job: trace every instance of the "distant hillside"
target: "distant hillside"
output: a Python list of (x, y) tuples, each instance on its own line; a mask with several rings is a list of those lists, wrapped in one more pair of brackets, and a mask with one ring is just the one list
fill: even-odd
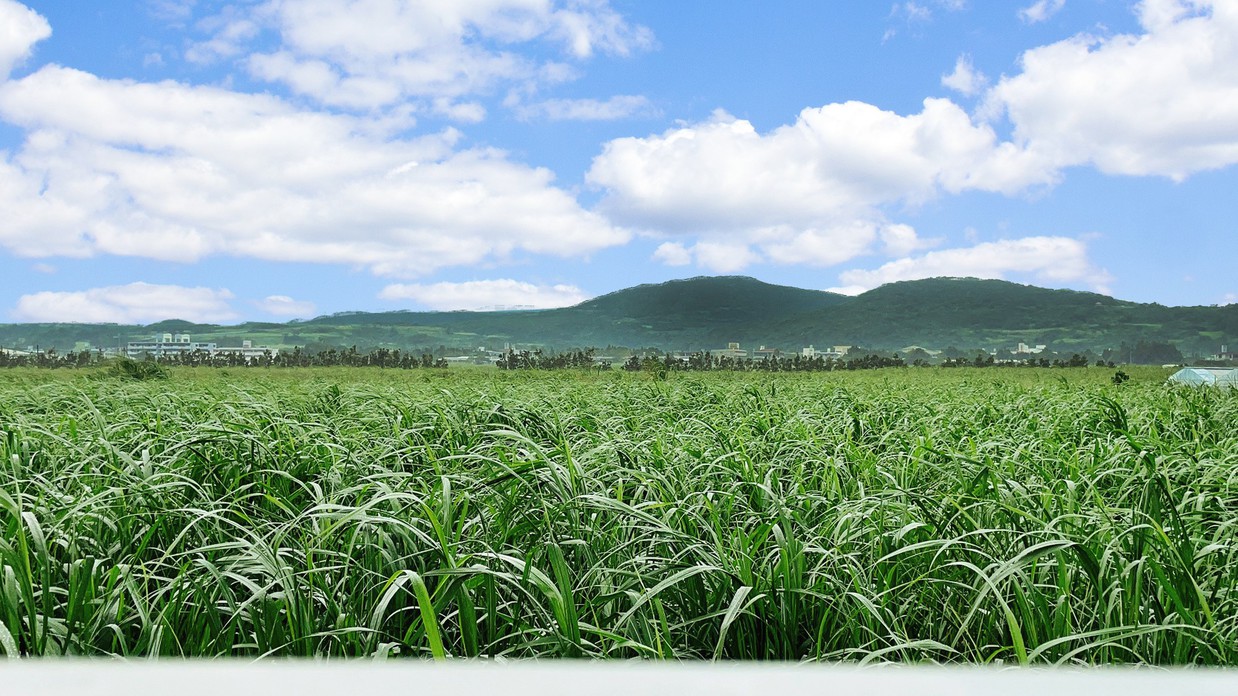
[(888, 346), (909, 345), (1007, 347), (1019, 342), (1049, 344), (1061, 350), (1114, 347), (1124, 342), (1150, 341), (1173, 342), (1187, 352), (1217, 351), (1220, 344), (1238, 336), (1238, 304), (1225, 307), (1171, 307), (1122, 301), (1096, 293), (1067, 290), (1053, 290), (1003, 281), (968, 278), (937, 278), (888, 284), (858, 296), (838, 311), (820, 311), (794, 318), (782, 327), (791, 331), (808, 327), (863, 345)]
[(700, 277), (657, 284), (646, 284), (610, 293), (582, 303), (571, 309), (577, 312), (612, 317), (624, 317), (631, 320), (652, 323), (674, 322), (681, 325), (707, 326), (718, 323), (741, 325), (764, 320), (771, 312), (792, 315), (835, 307), (849, 302), (851, 298), (832, 293), (769, 284), (749, 277), (737, 276)]
[(773, 343), (773, 339), (765, 336), (781, 321), (793, 321), (794, 317), (838, 307), (850, 301), (848, 297), (831, 293), (769, 284), (747, 277), (700, 277), (657, 284), (642, 285), (608, 294), (558, 312), (569, 320), (569, 325), (576, 328), (565, 333), (560, 341), (584, 330), (597, 336), (601, 344), (698, 348), (721, 347), (732, 341)]
[(563, 309), (496, 312), (352, 312), (287, 323), (248, 323), (235, 326), (200, 325), (173, 319), (148, 326), (65, 324), (0, 324), (0, 346), (73, 349), (75, 342), (88, 341), (93, 347), (108, 347), (163, 332), (189, 332), (195, 339), (233, 345), (245, 339), (274, 347), (352, 345), (365, 349), (381, 346), (410, 350), (500, 347), (505, 343), (560, 348), (610, 345), (685, 350), (717, 348), (731, 341), (793, 349), (810, 344), (821, 346), (844, 344), (896, 349), (913, 344), (930, 347), (989, 348), (1010, 347), (1019, 342), (1048, 344), (1059, 351), (1102, 349), (1140, 341), (1173, 342), (1186, 354), (1215, 352), (1222, 343), (1238, 345), (1238, 304), (1221, 307), (1169, 307), (1129, 302), (1094, 293), (1040, 288), (995, 280), (941, 278), (893, 283), (854, 297), (765, 283), (748, 277), (728, 276), (695, 278), (627, 288)]

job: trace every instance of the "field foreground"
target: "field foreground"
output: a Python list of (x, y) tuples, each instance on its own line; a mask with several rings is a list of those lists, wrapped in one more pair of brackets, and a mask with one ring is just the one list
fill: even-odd
[(804, 375), (602, 375), (332, 371), (281, 373), (175, 371), (168, 382), (126, 382), (89, 376), (0, 375), (0, 650), (10, 655), (359, 656), (551, 656), (1040, 663), (1236, 664), (1238, 655), (1238, 392), (1165, 387), (1158, 373), (1115, 387), (1101, 370), (930, 370)]

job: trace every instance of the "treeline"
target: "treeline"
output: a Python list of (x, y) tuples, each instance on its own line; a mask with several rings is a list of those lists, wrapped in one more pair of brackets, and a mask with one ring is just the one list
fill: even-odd
[[(1086, 356), (1077, 353), (1066, 359), (1058, 358), (1051, 360), (1045, 357), (1020, 360), (997, 360), (991, 355), (978, 355), (971, 359), (963, 358), (946, 358), (940, 363), (941, 367), (949, 368), (958, 367), (1034, 367), (1047, 368), (1088, 367), (1090, 363)], [(1098, 359), (1094, 362), (1096, 367), (1115, 367), (1115, 362)]]
[[(682, 358), (669, 355), (633, 355), (621, 366), (625, 371), (634, 372), (700, 371), (797, 372), (874, 369), (885, 367), (905, 367), (908, 363), (896, 355), (889, 357), (871, 354), (843, 360), (830, 357), (793, 355), (785, 357), (770, 356), (759, 359), (739, 358), (699, 351)], [(597, 358), (594, 348), (551, 354), (538, 350), (506, 351), (496, 363), (501, 370), (549, 370), (579, 368), (612, 370), (612, 363)]]
[[(921, 359), (908, 362), (897, 354), (887, 355), (868, 353), (847, 359), (822, 356), (807, 357), (802, 355), (770, 356), (759, 358), (738, 358), (698, 351), (687, 356), (659, 355), (633, 355), (622, 365), (622, 369), (629, 372), (714, 371), (757, 372), (820, 372), (875, 369), (894, 367), (931, 367), (930, 363)], [(579, 368), (612, 369), (611, 363), (597, 360), (595, 348), (557, 354), (547, 354), (540, 350), (506, 351), (496, 363), (501, 370), (549, 370)], [(1075, 353), (1071, 358), (1050, 360), (1046, 358), (999, 361), (991, 355), (978, 355), (973, 358), (948, 358), (940, 363), (940, 367), (1034, 367), (1053, 368), (1090, 366), (1089, 358)], [(1096, 365), (1114, 367), (1114, 363), (1097, 360)]]
[(86, 367), (102, 363), (105, 359), (102, 353), (97, 351), (71, 351), (62, 355), (53, 350), (31, 353), (13, 353), (6, 351), (0, 351), (0, 368), (13, 367), (63, 368)]
[(811, 372), (845, 370), (860, 370), (907, 366), (906, 361), (897, 355), (887, 356), (868, 354), (848, 359), (819, 356), (808, 357), (798, 354), (784, 357), (768, 356), (759, 359), (749, 358), (737, 358), (726, 355), (715, 355), (707, 351), (694, 353), (684, 357), (664, 356), (633, 356), (622, 366), (625, 371), (724, 371), (747, 372)]
[(494, 363), (502, 370), (525, 370), (529, 369), (548, 370), (580, 368), (596, 368), (609, 371), (612, 365), (608, 362), (597, 362), (595, 348), (559, 353), (547, 353), (541, 350), (522, 351), (508, 350)]
[[(367, 352), (360, 352), (355, 346), (347, 349), (331, 349), (313, 352), (304, 351), (300, 348), (277, 353), (265, 352), (261, 355), (247, 356), (238, 353), (197, 351), (165, 355), (156, 360), (152, 356), (137, 362), (156, 362), (162, 366), (237, 368), (258, 367), (283, 368), (312, 367), (373, 367), (397, 369), (446, 368), (448, 364), (446, 360), (427, 353), (406, 352), (395, 349), (378, 348)], [(71, 352), (61, 355), (54, 350), (27, 354), (0, 352), (0, 367), (79, 368), (104, 364), (113, 359), (98, 351)]]

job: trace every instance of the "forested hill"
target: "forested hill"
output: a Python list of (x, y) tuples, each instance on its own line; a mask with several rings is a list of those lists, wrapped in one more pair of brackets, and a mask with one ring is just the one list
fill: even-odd
[(955, 346), (1003, 347), (1018, 343), (1047, 344), (1062, 350), (1111, 347), (1140, 341), (1176, 343), (1185, 353), (1217, 351), (1222, 343), (1233, 344), (1238, 336), (1238, 304), (1219, 307), (1170, 307), (1124, 301), (1096, 293), (1048, 289), (1002, 281), (967, 278), (934, 278), (888, 284), (857, 296), (838, 311), (821, 311), (800, 315), (779, 325), (777, 333), (787, 339), (806, 339), (823, 333), (863, 345), (905, 346), (911, 343), (934, 347)]
[(1169, 307), (1123, 301), (1095, 293), (1047, 289), (994, 280), (940, 278), (892, 283), (854, 297), (765, 283), (749, 277), (700, 277), (628, 288), (563, 309), (495, 312), (418, 312), (346, 313), (287, 323), (249, 323), (233, 326), (205, 325), (173, 320), (146, 326), (103, 324), (0, 324), (0, 347), (70, 350), (79, 342), (108, 348), (163, 332), (189, 332), (195, 339), (233, 346), (244, 340), (275, 347), (326, 346), (390, 347), (403, 349), (500, 347), (506, 343), (556, 348), (621, 346), (689, 350), (724, 347), (728, 342), (793, 349), (810, 344), (820, 347), (841, 344), (897, 349), (914, 344), (932, 348), (1010, 348), (1017, 343), (1046, 344), (1060, 351), (1108, 348), (1139, 341), (1174, 342), (1185, 354), (1215, 352), (1224, 343), (1238, 346), (1238, 305), (1215, 307)]

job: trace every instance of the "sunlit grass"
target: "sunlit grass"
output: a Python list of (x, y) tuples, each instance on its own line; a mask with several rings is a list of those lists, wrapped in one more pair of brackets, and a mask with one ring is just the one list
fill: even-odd
[(824, 375), (675, 375), (663, 382), (646, 375), (361, 372), (338, 370), (296, 372), (175, 370), (160, 383), (13, 373), (0, 387), (0, 651), (10, 655), (536, 656), (1050, 663), (1232, 664), (1238, 656), (1238, 391), (1169, 389), (1151, 369), (1119, 388), (1108, 383), (1108, 370), (900, 370)]

